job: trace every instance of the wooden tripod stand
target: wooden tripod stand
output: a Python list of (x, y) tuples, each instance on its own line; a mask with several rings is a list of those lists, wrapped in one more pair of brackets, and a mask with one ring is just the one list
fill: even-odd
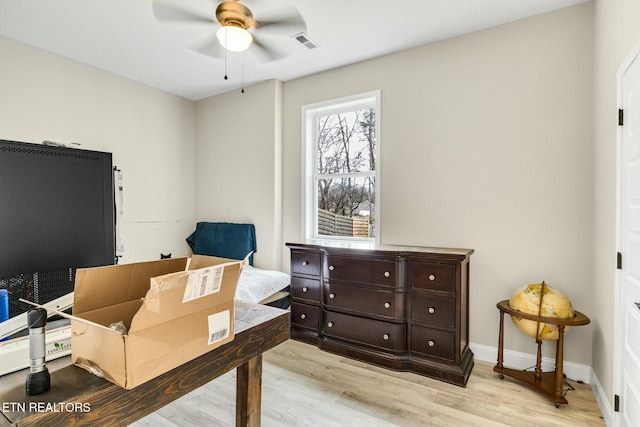
[[(568, 319), (553, 318), (524, 313), (513, 309), (509, 306), (509, 300), (503, 300), (496, 304), (500, 312), (500, 326), (497, 364), (493, 369), (502, 379), (506, 375), (521, 381), (539, 391), (555, 403), (556, 409), (561, 404), (569, 404), (563, 393), (563, 358), (564, 332), (566, 326), (578, 326), (590, 323), (590, 318), (575, 310), (575, 317)], [(542, 355), (541, 350), (542, 340), (536, 338), (537, 346), (537, 354), (535, 372), (506, 368), (503, 365), (504, 337), (504, 317), (505, 313), (521, 318), (541, 323), (553, 324), (558, 326), (558, 337), (556, 344), (555, 371), (543, 372), (541, 366)]]

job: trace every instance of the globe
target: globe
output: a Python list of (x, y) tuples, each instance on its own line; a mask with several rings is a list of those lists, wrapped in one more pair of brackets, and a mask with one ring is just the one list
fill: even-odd
[[(516, 291), (508, 302), (511, 308), (528, 314), (539, 315), (544, 317), (571, 318), (575, 317), (575, 313), (572, 307), (570, 300), (562, 293), (553, 289), (543, 282), (528, 285)], [(528, 320), (512, 315), (511, 317), (513, 322), (517, 328), (527, 335), (539, 340), (558, 340), (558, 326), (556, 325)], [(565, 332), (568, 331), (569, 327), (565, 327)]]

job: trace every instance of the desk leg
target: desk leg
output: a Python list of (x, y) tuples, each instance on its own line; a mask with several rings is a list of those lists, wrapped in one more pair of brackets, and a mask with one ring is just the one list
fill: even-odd
[(236, 412), (236, 427), (259, 427), (261, 424), (261, 392), (262, 370), (262, 354), (258, 356), (237, 368)]

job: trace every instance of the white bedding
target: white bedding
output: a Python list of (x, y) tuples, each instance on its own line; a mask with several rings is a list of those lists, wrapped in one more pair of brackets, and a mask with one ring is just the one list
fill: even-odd
[(285, 273), (277, 271), (260, 269), (248, 265), (243, 268), (239, 278), (235, 296), (235, 299), (255, 303), (259, 303), (274, 294), (282, 290), (290, 284), (290, 276)]

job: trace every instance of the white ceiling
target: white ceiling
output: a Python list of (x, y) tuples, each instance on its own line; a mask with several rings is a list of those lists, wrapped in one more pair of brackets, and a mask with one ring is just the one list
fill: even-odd
[[(244, 54), (229, 54), (227, 60), (228, 80), (224, 80), (225, 60), (196, 53), (192, 48), (211, 37), (218, 27), (217, 23), (206, 24), (158, 22), (154, 17), (151, 0), (0, 0), (0, 34), (127, 78), (193, 100), (197, 100), (236, 89), (259, 82), (270, 79), (288, 80), (490, 27), (583, 2), (588, 0), (270, 0), (243, 0), (257, 20), (274, 18), (293, 4), (305, 19), (307, 27), (306, 34), (320, 46), (310, 51), (288, 35), (276, 37), (262, 37), (263, 41), (271, 43), (288, 52), (288, 56), (272, 62), (261, 62), (251, 55), (251, 48)], [(209, 15), (215, 21), (215, 8), (221, 0), (164, 0)]]

